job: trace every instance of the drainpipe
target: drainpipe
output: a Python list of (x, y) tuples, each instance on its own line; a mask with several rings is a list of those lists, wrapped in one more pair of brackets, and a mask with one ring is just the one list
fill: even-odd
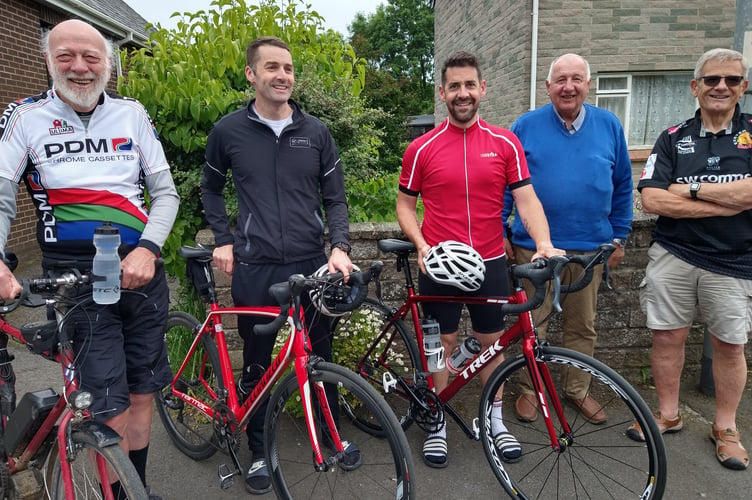
[(534, 110), (536, 106), (537, 64), (538, 27), (539, 0), (533, 0), (532, 21), (531, 46), (531, 76), (530, 85), (529, 110)]

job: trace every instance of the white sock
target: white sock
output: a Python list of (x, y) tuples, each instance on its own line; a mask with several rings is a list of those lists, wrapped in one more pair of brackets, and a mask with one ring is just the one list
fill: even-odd
[(495, 436), (502, 432), (509, 432), (503, 422), (502, 413), (502, 400), (494, 400), (491, 415), (491, 425), (492, 435)]
[(446, 422), (443, 422), (441, 426), (436, 432), (430, 433), (428, 434), (428, 438), (433, 437), (441, 437), (445, 439), (446, 437)]

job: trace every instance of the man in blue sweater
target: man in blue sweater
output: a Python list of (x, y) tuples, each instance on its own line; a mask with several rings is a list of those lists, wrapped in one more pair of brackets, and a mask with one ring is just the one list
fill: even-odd
[[(591, 80), (590, 68), (586, 60), (577, 54), (564, 54), (552, 62), (545, 85), (552, 103), (522, 115), (511, 127), (523, 145), (535, 191), (544, 208), (554, 246), (570, 253), (584, 253), (596, 250), (600, 244), (612, 242), (617, 248), (608, 262), (612, 268), (622, 261), (633, 214), (633, 187), (631, 165), (623, 129), (617, 117), (609, 112), (585, 103)], [(569, 295), (563, 303), (563, 346), (593, 356), (597, 333), (594, 326), (599, 280), (594, 279), (587, 288)], [(589, 376), (581, 369), (562, 373), (566, 400), (593, 424), (603, 424), (607, 418), (605, 412), (589, 393)], [(535, 245), (519, 219), (515, 218), (510, 227), (506, 225), (508, 259), (520, 263), (529, 262), (535, 250)], [(523, 381), (522, 394), (516, 402), (517, 417), (523, 421), (533, 421), (537, 416), (538, 405), (530, 387)], [(506, 222), (513, 205), (512, 197), (507, 192), (503, 217)], [(548, 301), (537, 311), (538, 319), (546, 317), (552, 308)], [(539, 335), (545, 336), (545, 325), (539, 325)], [(600, 270), (596, 269), (595, 276), (600, 276)]]

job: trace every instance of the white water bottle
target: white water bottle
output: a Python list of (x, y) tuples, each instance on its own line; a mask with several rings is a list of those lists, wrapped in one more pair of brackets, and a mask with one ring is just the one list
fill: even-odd
[(424, 351), (427, 359), (427, 367), (430, 372), (436, 372), (441, 371), (445, 368), (444, 355), (444, 349), (441, 342), (440, 326), (438, 322), (429, 316), (424, 319), (422, 323)]
[(457, 374), (462, 371), (465, 367), (481, 350), (481, 344), (479, 340), (472, 336), (465, 339), (464, 342), (455, 347), (455, 348), (447, 362), (447, 366), (452, 374)]
[(120, 287), (120, 258), (118, 252), (120, 244), (120, 236), (117, 228), (106, 222), (101, 226), (97, 227), (94, 232), (93, 242), (96, 249), (96, 253), (93, 260), (92, 273), (96, 276), (92, 284), (93, 290), (93, 300), (99, 304), (112, 304), (118, 302), (121, 294)]

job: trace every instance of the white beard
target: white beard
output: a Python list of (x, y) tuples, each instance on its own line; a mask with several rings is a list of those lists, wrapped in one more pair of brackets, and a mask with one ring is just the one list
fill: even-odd
[[(84, 75), (76, 74), (72, 72), (60, 73), (53, 64), (52, 75), (53, 82), (57, 92), (74, 107), (78, 107), (86, 109), (95, 107), (100, 96), (104, 91), (108, 82), (109, 71), (106, 71), (99, 75), (90, 72)], [(85, 88), (79, 88), (69, 82), (69, 78), (74, 80), (79, 78), (84, 79), (94, 78), (92, 84)]]

